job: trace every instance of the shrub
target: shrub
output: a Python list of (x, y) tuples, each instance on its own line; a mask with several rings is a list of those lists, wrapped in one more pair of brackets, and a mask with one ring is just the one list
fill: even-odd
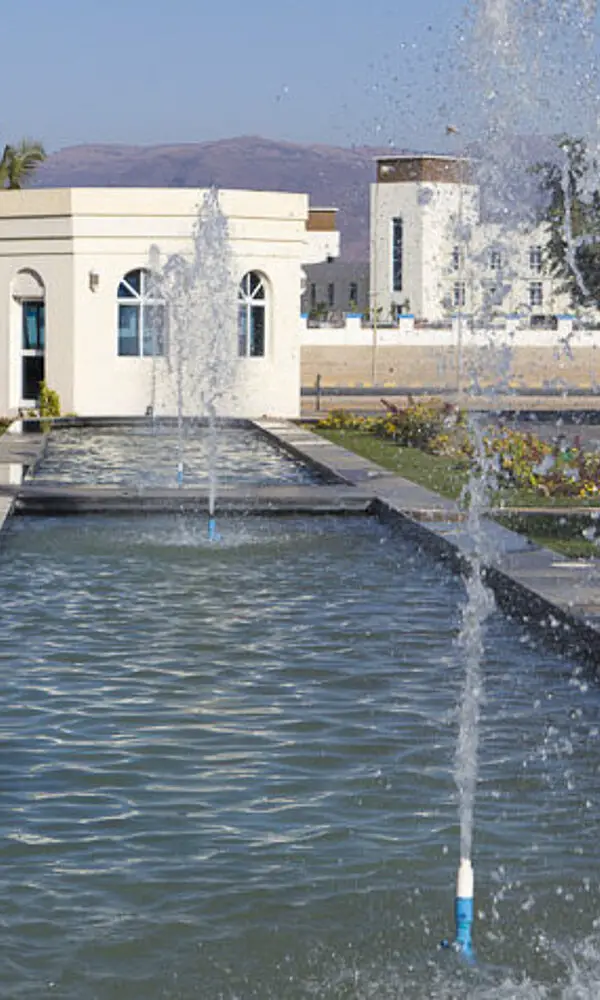
[(510, 430), (506, 430), (484, 439), (487, 454), (495, 459), (496, 469), (500, 485), (531, 490), (547, 498), (565, 498), (596, 499), (600, 491), (600, 455), (584, 451), (578, 447), (566, 448), (542, 440), (533, 434)]
[(429, 450), (432, 442), (446, 431), (451, 431), (457, 424), (461, 413), (454, 407), (437, 399), (415, 403), (412, 399), (407, 407), (399, 408), (383, 400), (388, 409), (386, 420), (388, 425), (394, 424), (393, 437), (401, 447), (414, 447)]
[(343, 409), (334, 409), (329, 412), (326, 417), (320, 420), (317, 425), (320, 428), (338, 430), (364, 430), (365, 418), (357, 415)]
[(59, 417), (61, 412), (60, 401), (59, 394), (54, 390), (49, 388), (45, 382), (40, 382), (39, 407), (39, 414), (41, 418), (46, 418)]
[(463, 413), (452, 405), (433, 398), (433, 400), (416, 403), (411, 399), (407, 407), (399, 407), (386, 400), (381, 400), (386, 409), (386, 414), (381, 417), (359, 416), (343, 409), (333, 410), (319, 422), (318, 427), (339, 430), (359, 430), (385, 439), (392, 440), (400, 446), (420, 448), (432, 450), (431, 445), (444, 432), (453, 433), (454, 428), (464, 425)]
[[(547, 442), (533, 434), (511, 429), (488, 433), (483, 442), (486, 454), (492, 461), (500, 487), (532, 491), (547, 498), (562, 498), (600, 501), (600, 453), (588, 452), (577, 446), (566, 448), (558, 443)], [(464, 412), (434, 399), (426, 402), (414, 403), (402, 408), (382, 399), (387, 411), (382, 417), (360, 416), (344, 410), (333, 410), (317, 425), (323, 428), (358, 431), (392, 441), (400, 446), (418, 448), (432, 454), (465, 461), (474, 459), (474, 445), (465, 423)]]

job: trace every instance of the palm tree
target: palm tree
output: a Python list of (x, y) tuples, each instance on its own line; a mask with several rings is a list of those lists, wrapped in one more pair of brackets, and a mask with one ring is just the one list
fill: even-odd
[(40, 163), (46, 159), (46, 152), (41, 142), (27, 140), (23, 140), (14, 146), (7, 143), (4, 149), (0, 163), (0, 188), (20, 189), (36, 170)]

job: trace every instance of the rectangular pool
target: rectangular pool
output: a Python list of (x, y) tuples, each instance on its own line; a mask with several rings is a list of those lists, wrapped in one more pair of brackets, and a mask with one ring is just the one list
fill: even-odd
[[(517, 626), (497, 614), (490, 619), (483, 670), (486, 686), (475, 831), (478, 971), (457, 968), (453, 954), (437, 952), (438, 941), (452, 931), (453, 886), (458, 858), (457, 806), (452, 772), (463, 667), (455, 640), (464, 596), (461, 583), (393, 533), (368, 520), (223, 520), (223, 544), (206, 543), (204, 521), (169, 517), (130, 521), (96, 518), (14, 520), (1, 556), (0, 709), (3, 754), (0, 841), (4, 996), (13, 1000), (55, 995), (63, 1000), (123, 998), (383, 998), (575, 996), (543, 992), (558, 982), (567, 990), (575, 973), (592, 977), (590, 945), (600, 904), (597, 870), (599, 692), (564, 661), (537, 648)], [(534, 992), (519, 992), (525, 976)]]

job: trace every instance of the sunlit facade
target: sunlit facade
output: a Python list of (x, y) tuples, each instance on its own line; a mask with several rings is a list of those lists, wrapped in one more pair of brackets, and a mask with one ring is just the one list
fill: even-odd
[[(192, 232), (204, 191), (185, 189), (109, 189), (6, 190), (0, 200), (0, 414), (7, 415), (35, 406), (41, 380), (59, 393), (63, 411), (86, 415), (143, 415), (151, 402), (153, 381), (166, 364), (170, 320), (150, 265), (152, 249), (164, 259), (173, 254), (191, 254)], [(298, 416), (300, 403), (300, 343), (298, 315), (303, 275), (302, 264), (339, 252), (339, 238), (331, 211), (310, 210), (307, 195), (225, 190), (218, 196), (227, 221), (232, 263), (232, 296), (239, 323), (232, 334), (237, 362), (232, 392), (218, 403), (221, 413), (234, 416)]]
[(481, 222), (480, 189), (469, 178), (469, 164), (467, 160), (443, 156), (413, 156), (383, 157), (377, 160), (377, 181), (370, 187), (370, 312), (383, 322), (393, 321), (398, 313), (412, 313), (417, 319), (432, 322), (447, 322), (458, 311), (476, 315), (482, 319), (518, 316), (531, 319), (532, 325), (569, 310), (569, 300), (560, 290), (560, 282), (550, 275), (544, 262), (545, 227), (507, 227)]

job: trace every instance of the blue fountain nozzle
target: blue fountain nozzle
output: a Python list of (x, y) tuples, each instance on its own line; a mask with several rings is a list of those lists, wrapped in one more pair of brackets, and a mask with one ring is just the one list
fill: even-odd
[(455, 902), (455, 923), (456, 927), (455, 948), (469, 961), (474, 961), (474, 956), (472, 942), (472, 930), (474, 915), (474, 902), (473, 897), (468, 898), (462, 897), (456, 897)]
[(461, 859), (458, 871), (455, 904), (455, 947), (467, 961), (474, 962), (474, 956), (472, 942), (472, 930), (474, 918), (474, 877), (471, 862), (467, 859)]
[(216, 521), (215, 517), (210, 516), (208, 522), (208, 537), (209, 541), (213, 542), (217, 542), (221, 540), (221, 536), (218, 532), (216, 526)]

